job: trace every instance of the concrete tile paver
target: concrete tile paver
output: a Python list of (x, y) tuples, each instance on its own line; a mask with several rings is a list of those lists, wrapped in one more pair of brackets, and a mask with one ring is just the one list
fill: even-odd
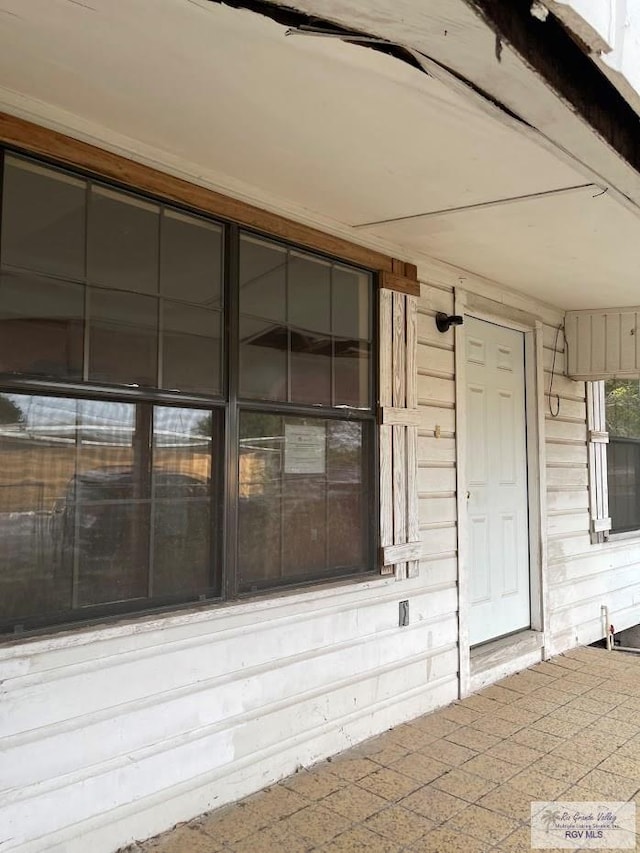
[(531, 850), (529, 821), (532, 800), (632, 800), (640, 806), (640, 658), (581, 647), (508, 678), (450, 706), (395, 728), (335, 757), (303, 770), (240, 802), (202, 816), (167, 833), (127, 848), (138, 853), (346, 853), (517, 853)]

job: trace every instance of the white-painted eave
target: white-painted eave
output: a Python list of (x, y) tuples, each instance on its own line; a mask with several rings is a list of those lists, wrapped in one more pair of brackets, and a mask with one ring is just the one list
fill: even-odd
[[(506, 47), (499, 64), (495, 57), (495, 38), (461, 0), (435, 0), (426, 7), (411, 0), (339, 0), (300, 0), (314, 14), (379, 35), (419, 51), (428, 75), (395, 58), (338, 40), (286, 34), (286, 28), (264, 16), (202, 0), (139, 0), (134, 4), (115, 4), (106, 0), (0, 0), (0, 108), (333, 233), (417, 262), (451, 282), (463, 278), (493, 282), (559, 308), (599, 308), (603, 303), (635, 304), (636, 271), (640, 266), (635, 205), (621, 205), (619, 187), (583, 160), (597, 154), (622, 186), (630, 169), (598, 140)], [(553, 127), (572, 136), (572, 149), (512, 118), (424, 57), (428, 53), (456, 70), (471, 70), (486, 90), (510, 80), (510, 94), (523, 110), (529, 100)]]

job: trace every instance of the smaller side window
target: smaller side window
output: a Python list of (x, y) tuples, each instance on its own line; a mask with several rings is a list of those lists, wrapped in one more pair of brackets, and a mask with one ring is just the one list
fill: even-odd
[(630, 380), (616, 379), (597, 384), (604, 385), (604, 396), (606, 416), (606, 427), (609, 437), (607, 456), (607, 477), (609, 506), (611, 517), (611, 529), (613, 533), (619, 533), (640, 530), (640, 381), (636, 379)]

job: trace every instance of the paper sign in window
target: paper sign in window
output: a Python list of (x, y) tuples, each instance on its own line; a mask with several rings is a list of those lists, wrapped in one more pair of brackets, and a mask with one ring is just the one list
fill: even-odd
[(325, 426), (311, 426), (292, 424), (285, 424), (285, 474), (324, 474), (326, 465), (325, 456), (326, 437)]

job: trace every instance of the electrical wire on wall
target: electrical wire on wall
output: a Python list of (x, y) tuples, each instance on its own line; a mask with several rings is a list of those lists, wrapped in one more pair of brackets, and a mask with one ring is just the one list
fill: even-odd
[[(560, 412), (560, 398), (559, 394), (553, 394), (553, 385), (555, 374), (556, 362), (556, 358), (558, 350), (558, 341), (561, 330), (563, 335), (565, 358), (568, 359), (568, 343), (566, 338), (564, 325), (557, 326), (553, 350), (553, 355), (549, 388), (549, 410), (552, 418), (557, 418)], [(555, 410), (554, 411), (553, 396), (556, 400)]]

